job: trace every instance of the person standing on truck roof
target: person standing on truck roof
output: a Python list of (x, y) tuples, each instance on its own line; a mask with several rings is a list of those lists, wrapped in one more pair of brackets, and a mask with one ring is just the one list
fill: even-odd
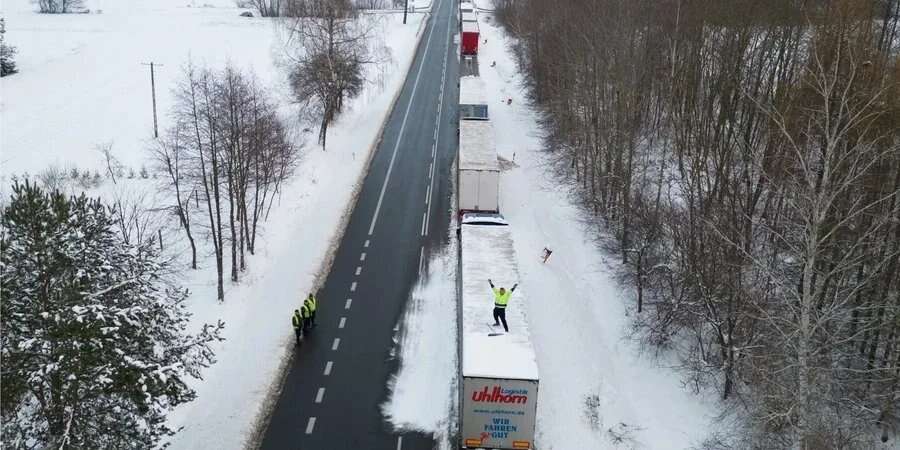
[(309, 293), (307, 298), (304, 301), (304, 305), (308, 308), (310, 315), (310, 327), (316, 327), (316, 322), (315, 320), (316, 316), (317, 304), (317, 300), (315, 296), (311, 293)]
[(295, 310), (292, 316), (292, 325), (294, 329), (296, 341), (297, 345), (299, 345), (302, 339), (303, 335), (303, 329), (304, 321), (303, 316), (300, 310), (295, 309)]
[(495, 322), (494, 326), (499, 326), (501, 321), (506, 332), (509, 331), (505, 316), (505, 312), (510, 298), (513, 292), (517, 288), (517, 283), (513, 285), (511, 289), (508, 292), (504, 287), (496, 288), (490, 279), (488, 280), (495, 297), (494, 303), (493, 316)]

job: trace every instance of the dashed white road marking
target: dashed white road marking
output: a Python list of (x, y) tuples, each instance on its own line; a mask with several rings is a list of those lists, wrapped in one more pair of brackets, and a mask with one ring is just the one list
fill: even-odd
[(333, 342), (332, 349), (332, 351), (336, 351), (338, 349), (340, 342), (340, 338), (335, 338)]
[(397, 450), (401, 450), (402, 446), (402, 436), (398, 436), (397, 446)]
[(364, 252), (362, 252), (360, 256), (360, 261), (365, 261), (366, 257), (366, 253)]
[(419, 272), (420, 277), (424, 268), (424, 245), (420, 250)]
[(423, 212), (423, 217), (422, 221), (421, 234), (423, 237), (425, 234), (425, 230), (427, 219), (427, 212)]
[[(447, 60), (449, 52), (444, 53), (442, 77), (440, 87), (440, 92), (438, 100), (438, 114), (436, 127), (434, 135), (435, 142), (432, 148), (432, 165), (429, 172), (429, 194), (426, 203), (426, 208), (425, 219), (422, 230), (422, 236), (427, 236), (429, 226), (430, 218), (431, 198), (430, 193), (433, 188), (434, 180), (434, 171), (436, 164), (436, 151), (439, 133), (442, 122), (442, 106), (445, 95), (444, 90), (446, 83), (446, 74)], [(448, 25), (446, 41), (449, 48), (450, 36), (450, 26)]]
[(378, 218), (388, 182), (390, 178), (401, 140), (403, 136), (408, 117), (413, 103), (424, 64), (427, 58), (427, 55), (430, 48), (430, 43), (435, 27), (431, 26), (425, 46), (425, 50), (420, 61), (416, 76), (407, 106), (396, 141), (389, 164), (388, 168), (376, 206), (368, 233), (368, 235), (372, 235)]
[(361, 272), (362, 268), (362, 266), (358, 266), (356, 269), (355, 274), (355, 276), (359, 276)]
[(325, 389), (324, 387), (320, 387), (317, 392), (316, 396), (315, 401), (316, 404), (322, 403), (323, 398), (325, 393)]
[(353, 281), (350, 287), (350, 292), (355, 292), (357, 286), (357, 282)]
[(367, 239), (364, 243), (364, 248), (368, 248), (370, 243), (369, 239), (368, 241)]
[(351, 298), (347, 298), (345, 304), (345, 309), (350, 309), (352, 303), (352, 299)]
[(342, 329), (345, 327), (346, 323), (346, 317), (341, 317), (338, 327), (340, 328), (338, 329)]
[(310, 417), (307, 424), (305, 432), (307, 435), (312, 434), (315, 425), (316, 419), (316, 417)]
[(332, 361), (328, 361), (325, 366), (325, 368), (323, 374), (325, 376), (329, 376), (331, 372), (333, 366), (333, 362)]

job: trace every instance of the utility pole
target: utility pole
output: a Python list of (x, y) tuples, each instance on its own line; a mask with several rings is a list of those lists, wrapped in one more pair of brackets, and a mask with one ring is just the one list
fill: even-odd
[(408, 0), (405, 0), (404, 7), (404, 13), (403, 20), (403, 24), (406, 24), (407, 22), (407, 16), (408, 4)]
[(158, 139), (158, 131), (157, 110), (156, 106), (155, 85), (155, 81), (154, 66), (162, 66), (162, 64), (156, 64), (151, 62), (149, 63), (142, 63), (142, 65), (149, 65), (150, 69), (151, 81), (152, 101), (153, 109), (154, 133), (154, 137)]

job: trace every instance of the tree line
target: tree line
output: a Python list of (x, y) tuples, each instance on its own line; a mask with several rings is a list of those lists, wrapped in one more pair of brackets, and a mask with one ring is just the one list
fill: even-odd
[(514, 51), (526, 77), (532, 101), (540, 109), (548, 153), (558, 164), (559, 174), (577, 188), (578, 197), (610, 249), (622, 258), (621, 279), (635, 290), (638, 333), (651, 344), (679, 351), (688, 381), (697, 389), (717, 389), (729, 414), (740, 418), (738, 431), (712, 436), (706, 444), (715, 448), (864, 448), (877, 433), (887, 441), (900, 427), (900, 0), (783, 1), (779, 0), (560, 0), (497, 0), (497, 18), (514, 38)]

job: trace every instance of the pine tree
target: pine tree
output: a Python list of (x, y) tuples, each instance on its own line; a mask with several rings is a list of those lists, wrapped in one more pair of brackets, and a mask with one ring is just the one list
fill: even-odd
[(0, 17), (0, 77), (10, 75), (15, 73), (19, 70), (17, 70), (14, 58), (17, 51), (15, 47), (7, 45), (5, 41), (5, 19)]
[(112, 216), (100, 201), (82, 196), (68, 198), (58, 192), (46, 193), (32, 183), (14, 184), (11, 199), (0, 218), (0, 282), (3, 286), (2, 319), (2, 394), (3, 446), (11, 448), (152, 448), (174, 431), (165, 426), (165, 413), (176, 405), (193, 400), (195, 393), (186, 383), (187, 376), (198, 378), (202, 369), (215, 361), (209, 343), (220, 339), (223, 324), (205, 325), (195, 336), (187, 333), (189, 314), (184, 307), (187, 291), (164, 281), (168, 268), (158, 257), (153, 241), (129, 246), (114, 231)]

